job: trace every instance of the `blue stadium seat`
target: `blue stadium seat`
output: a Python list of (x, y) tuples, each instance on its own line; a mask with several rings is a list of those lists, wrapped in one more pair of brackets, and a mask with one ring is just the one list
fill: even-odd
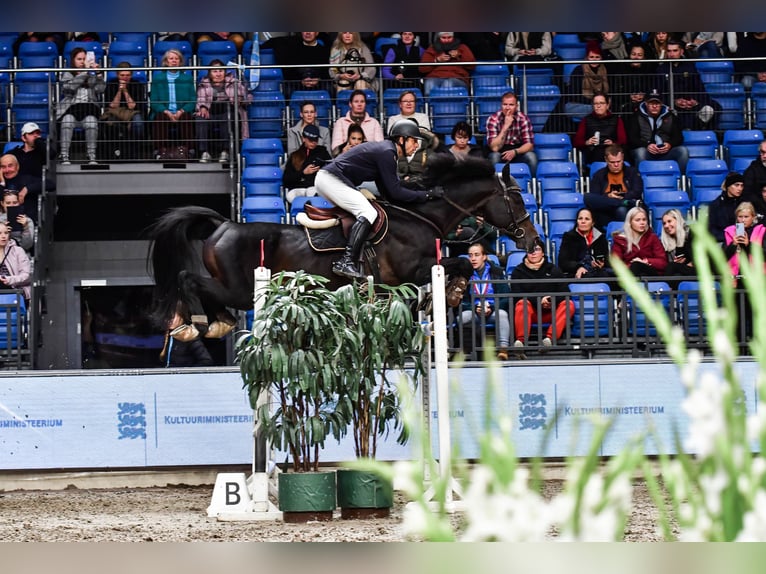
[(273, 166), (279, 166), (282, 162), (284, 158), (284, 149), (281, 139), (275, 137), (271, 138), (250, 138), (243, 140), (240, 152), (245, 167), (258, 165)]
[(432, 127), (432, 132), (440, 134), (451, 133), (453, 126), (460, 121), (467, 121), (468, 117), (469, 99), (469, 94), (467, 89), (462, 87), (442, 87), (431, 90), (428, 100), (431, 109)]
[(524, 93), (529, 86), (536, 85), (550, 85), (554, 83), (553, 76), (555, 71), (551, 68), (545, 68), (537, 66), (516, 64), (513, 68), (514, 84), (516, 93)]
[(386, 88), (383, 93), (383, 103), (385, 116), (388, 117), (401, 113), (398, 104), (399, 97), (403, 91), (412, 91), (416, 96), (416, 111), (421, 113), (425, 112), (425, 102), (422, 91), (417, 88)]
[(608, 335), (612, 314), (609, 295), (611, 289), (607, 283), (569, 283), (568, 288), (572, 294), (572, 300), (575, 306), (575, 313), (571, 328), (571, 335), (577, 337), (596, 337)]
[(281, 197), (265, 196), (256, 196), (243, 198), (242, 213), (243, 221), (250, 223), (255, 222), (286, 223), (287, 214), (284, 203)]
[[(683, 130), (684, 146), (688, 149), (690, 159), (701, 158), (711, 159), (715, 158), (718, 148), (718, 140), (715, 132), (711, 130)], [(688, 173), (688, 165), (687, 167), (687, 175)]]
[(752, 163), (753, 159), (745, 157), (741, 157), (739, 158), (734, 158), (730, 167), (730, 171), (735, 171), (739, 173), (743, 173), (747, 168)]
[(541, 207), (547, 223), (547, 228), (549, 236), (557, 235), (560, 233), (554, 233), (554, 227), (561, 230), (561, 226), (553, 226), (554, 222), (564, 222), (566, 225), (563, 231), (567, 231), (573, 227), (578, 210), (584, 206), (584, 198), (582, 194), (578, 193), (572, 193), (568, 191), (549, 191), (543, 195)]
[(722, 143), (723, 149), (723, 158), (729, 166), (733, 166), (733, 160), (740, 158), (746, 158), (751, 161), (758, 157), (758, 145), (764, 138), (763, 130), (753, 129), (751, 130), (725, 130)]
[(566, 133), (547, 133), (535, 133), (534, 140), (534, 150), (537, 156), (539, 162), (550, 161), (554, 161), (573, 162), (573, 148), (570, 136)]
[(691, 205), (688, 194), (682, 190), (648, 189), (644, 189), (644, 200), (651, 211), (652, 220), (650, 222), (654, 230), (659, 231), (662, 226), (662, 214), (669, 209), (678, 209), (686, 219)]
[(580, 178), (576, 164), (572, 162), (546, 161), (538, 164), (536, 179), (538, 183), (539, 191), (538, 196), (544, 200), (545, 193), (549, 191), (564, 191), (577, 192)]
[(123, 61), (128, 62), (132, 67), (141, 68), (147, 65), (149, 55), (146, 42), (134, 41), (114, 41), (109, 44), (107, 55), (107, 62), (110, 67), (114, 67), (119, 63)]
[(674, 160), (647, 160), (639, 163), (638, 168), (643, 181), (645, 190), (652, 189), (656, 189), (675, 190), (680, 189), (680, 180), (681, 174), (679, 164)]
[(255, 138), (282, 137), (285, 132), (285, 125), (286, 103), (284, 97), (281, 92), (276, 91), (262, 92), (257, 91), (253, 93), (253, 104), (247, 107), (250, 136)]
[(558, 33), (553, 37), (552, 44), (552, 48), (557, 55), (564, 60), (581, 60), (585, 59), (586, 53), (586, 44), (580, 40), (576, 33)]
[(283, 173), (281, 169), (277, 166), (271, 166), (257, 165), (246, 167), (242, 170), (241, 183), (246, 197), (251, 196), (277, 196), (281, 198), (282, 194), (281, 190)]
[[(154, 32), (111, 32), (111, 41), (118, 41), (142, 42), (146, 45), (148, 49), (154, 36)], [(102, 36), (99, 36), (105, 41), (107, 39)]]
[[(348, 100), (354, 90), (350, 89), (338, 91), (336, 97), (336, 117), (340, 118), (346, 115), (350, 108)], [(367, 98), (367, 104), (366, 108), (367, 112), (371, 117), (376, 118), (377, 116), (378, 100), (376, 92), (370, 89), (364, 89), (363, 91)]]
[(26, 305), (23, 296), (17, 293), (4, 293), (0, 295), (0, 348), (11, 349), (25, 347)]
[[(626, 298), (625, 308), (627, 309), (628, 319), (627, 331), (629, 335), (648, 336), (656, 336), (657, 333), (655, 325), (647, 316), (643, 309), (636, 305), (633, 299), (628, 295)], [(667, 315), (672, 317), (671, 302), (671, 289), (668, 283), (661, 281), (651, 281), (643, 284), (652, 297), (653, 301), (660, 303)]]
[(59, 54), (57, 45), (53, 42), (48, 41), (38, 42), (27, 41), (20, 44), (18, 48), (17, 57), (17, 68), (54, 68), (58, 66), (58, 60)]
[(719, 103), (722, 108), (718, 122), (718, 129), (724, 130), (733, 129), (741, 129), (745, 127), (745, 105), (746, 95), (744, 86), (738, 82), (731, 82), (729, 83), (717, 83), (707, 84), (705, 88), (710, 97)]
[(526, 255), (526, 251), (514, 251), (507, 254), (506, 265), (505, 269), (506, 277), (510, 278), (511, 274), (516, 266), (522, 263), (523, 260)]
[(689, 194), (691, 198), (693, 209), (698, 209), (702, 203), (707, 203), (711, 194), (702, 194), (703, 190), (711, 190), (715, 191), (717, 197), (721, 192), (721, 185), (730, 169), (723, 160), (715, 159), (704, 159), (696, 158), (690, 159), (687, 165), (686, 176), (689, 183), (688, 188)]
[(471, 74), (474, 93), (476, 96), (476, 91), (483, 88), (492, 87), (505, 88), (506, 91), (510, 90), (509, 81), (509, 72), (506, 64), (477, 64)]
[[(276, 61), (273, 49), (260, 46), (259, 51), (260, 61), (261, 65), (276, 65)], [(246, 40), (243, 45), (241, 52), (243, 64), (249, 64), (251, 51), (252, 51), (252, 40)]]
[(507, 86), (482, 86), (474, 89), (474, 103), (477, 115), (477, 132), (482, 133), (486, 133), (486, 124), (488, 117), (501, 109), (502, 95), (512, 90)]
[(606, 233), (607, 239), (611, 247), (613, 239), (615, 233), (621, 233), (624, 227), (624, 221), (611, 221), (607, 224), (606, 229)]
[(546, 122), (550, 114), (555, 108), (559, 101), (560, 97), (560, 90), (558, 86), (554, 85), (530, 85), (527, 89), (526, 112), (532, 122), (535, 133), (542, 133)]
[(379, 36), (381, 37), (377, 37), (374, 46), (374, 53), (378, 55), (381, 59), (383, 62), (387, 53), (390, 48), (396, 46), (398, 42), (398, 38), (394, 38), (383, 36)]
[(238, 51), (235, 43), (227, 40), (209, 40), (197, 44), (197, 61), (199, 66), (207, 66), (213, 59), (219, 59), (225, 64), (238, 61)]
[(304, 101), (310, 101), (314, 103), (317, 113), (317, 121), (322, 125), (329, 127), (331, 118), (332, 99), (328, 91), (324, 90), (294, 90), (291, 95), (289, 103), (290, 117), (290, 125), (300, 118), (300, 104)]
[(260, 70), (259, 81), (254, 91), (257, 92), (266, 92), (271, 91), (282, 92), (282, 83), (284, 78), (282, 68), (263, 68)]
[(154, 42), (151, 52), (151, 62), (153, 66), (160, 66), (162, 58), (168, 49), (176, 49), (180, 51), (184, 57), (184, 62), (188, 65), (193, 64), (193, 50), (190, 42), (183, 40), (179, 40), (175, 41), (171, 40), (162, 40)]
[[(681, 326), (687, 337), (704, 337), (706, 332), (706, 322), (701, 300), (699, 293), (701, 285), (698, 281), (681, 281), (678, 286), (677, 301), (678, 318)], [(714, 281), (714, 289), (716, 293), (720, 293), (720, 284)]]
[(766, 129), (766, 82), (758, 82), (752, 85), (751, 95), (755, 117), (754, 127), (762, 130)]
[(734, 65), (732, 61), (724, 60), (720, 61), (700, 60), (696, 60), (695, 65), (702, 81), (705, 85), (713, 83), (728, 83), (732, 82), (734, 71)]

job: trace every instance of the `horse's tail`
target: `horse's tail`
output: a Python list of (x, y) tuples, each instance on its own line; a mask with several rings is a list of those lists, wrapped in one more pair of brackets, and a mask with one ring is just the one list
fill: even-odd
[(206, 240), (221, 224), (229, 220), (210, 208), (187, 206), (169, 210), (147, 229), (146, 234), (150, 241), (147, 257), (147, 269), (155, 282), (155, 294), (152, 315), (158, 323), (162, 323), (173, 315), (180, 297), (178, 278), (181, 271), (187, 269), (192, 270), (201, 264), (200, 258), (192, 243), (196, 240)]

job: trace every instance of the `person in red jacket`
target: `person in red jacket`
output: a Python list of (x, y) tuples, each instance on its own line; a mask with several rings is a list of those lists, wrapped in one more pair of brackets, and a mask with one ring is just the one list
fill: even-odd
[(657, 276), (663, 274), (667, 265), (667, 258), (662, 244), (659, 238), (649, 226), (647, 212), (641, 207), (633, 207), (628, 211), (622, 233), (615, 235), (612, 248), (612, 255), (620, 259), (629, 267), (631, 272), (637, 276)]
[[(475, 65), (475, 58), (469, 47), (454, 36), (454, 32), (438, 32), (433, 44), (423, 53), (419, 70), (425, 77), (424, 89), (427, 96), (431, 91), (434, 87), (467, 87), (470, 80), (470, 74)], [(449, 64), (454, 65), (432, 65), (435, 64)]]

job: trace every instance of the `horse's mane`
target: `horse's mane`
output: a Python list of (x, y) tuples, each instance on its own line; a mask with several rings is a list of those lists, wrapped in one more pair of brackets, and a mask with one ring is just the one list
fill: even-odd
[(443, 185), (451, 182), (480, 179), (484, 179), (495, 176), (495, 169), (493, 164), (487, 159), (471, 156), (459, 159), (450, 153), (440, 153), (434, 155), (428, 160), (423, 178), (428, 185)]

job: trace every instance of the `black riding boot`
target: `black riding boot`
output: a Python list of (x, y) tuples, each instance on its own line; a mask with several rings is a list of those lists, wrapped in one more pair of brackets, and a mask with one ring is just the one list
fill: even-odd
[(349, 239), (343, 257), (334, 263), (332, 269), (333, 273), (352, 279), (364, 279), (365, 275), (360, 270), (357, 265), (363, 245), (371, 228), (372, 224), (363, 217), (358, 217), (352, 227), (349, 233)]

